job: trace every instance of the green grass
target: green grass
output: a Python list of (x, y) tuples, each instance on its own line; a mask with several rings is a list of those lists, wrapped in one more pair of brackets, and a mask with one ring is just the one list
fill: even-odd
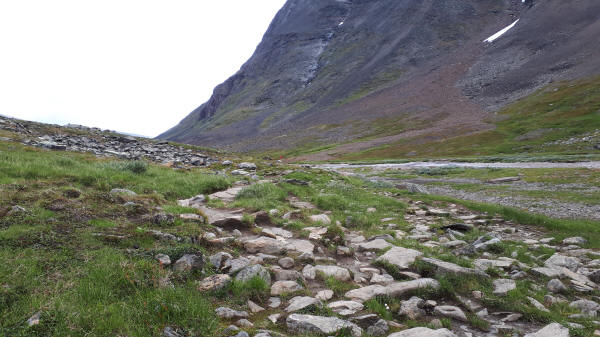
[(236, 199), (232, 206), (235, 207), (242, 207), (256, 211), (263, 210), (267, 210), (281, 207), (285, 204), (285, 200), (287, 193), (280, 187), (272, 183), (261, 183), (259, 184), (255, 184), (245, 188), (236, 196)]
[[(21, 250), (18, 255), (6, 250), (0, 250), (3, 262), (0, 271), (2, 279), (11, 281), (11, 287), (0, 292), (1, 336), (63, 336), (84, 335), (103, 336), (114, 335), (145, 336), (158, 335), (166, 325), (177, 327), (185, 327), (187, 331), (204, 335), (214, 332), (218, 322), (210, 305), (203, 296), (194, 289), (192, 283), (173, 289), (155, 287), (157, 279), (162, 273), (155, 263), (142, 259), (131, 259), (112, 249), (106, 248), (84, 253), (87, 261), (71, 259), (81, 253), (71, 250), (42, 252), (31, 249)], [(41, 325), (28, 329), (23, 320), (40, 310), (44, 311)], [(48, 269), (61, 271), (60, 275), (48, 273)], [(71, 277), (77, 276), (77, 284), (72, 284)]]
[(135, 173), (131, 170), (123, 167), (128, 167), (133, 164), (101, 161), (89, 155), (70, 153), (62, 153), (40, 150), (2, 142), (0, 146), (0, 184), (18, 184), (25, 181), (64, 181), (79, 187), (87, 187), (102, 191), (109, 191), (113, 188), (126, 188), (142, 194), (158, 193), (170, 200), (177, 198), (187, 198), (202, 193), (209, 193), (229, 187), (232, 181), (220, 175), (207, 174), (201, 171), (183, 172), (164, 167), (153, 165), (148, 166), (147, 171)]
[(111, 221), (104, 219), (92, 219), (88, 222), (92, 225), (96, 227), (103, 228), (112, 228), (117, 227), (117, 224), (112, 221)]

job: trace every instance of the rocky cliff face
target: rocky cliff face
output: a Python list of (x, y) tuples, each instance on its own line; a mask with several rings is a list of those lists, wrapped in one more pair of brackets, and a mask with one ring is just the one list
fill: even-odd
[[(212, 98), (159, 138), (239, 150), (270, 150), (322, 144), (343, 143), (363, 138), (368, 139), (339, 147), (336, 151), (349, 152), (362, 150), (405, 139), (424, 137), (431, 140), (478, 132), (494, 127), (486, 121), (492, 112), (553, 81), (586, 77), (600, 73), (600, 20), (600, 3), (594, 0), (565, 1), (561, 0), (444, 0), (289, 0), (276, 16), (252, 58), (233, 76), (215, 89)], [(482, 41), (518, 19), (518, 24), (491, 44)]]

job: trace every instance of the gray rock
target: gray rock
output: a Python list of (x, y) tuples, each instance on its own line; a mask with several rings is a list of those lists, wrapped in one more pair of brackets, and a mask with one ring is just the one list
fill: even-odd
[(303, 277), (309, 280), (314, 280), (316, 277), (316, 269), (311, 265), (307, 265), (303, 268), (302, 273)]
[(250, 174), (249, 172), (239, 169), (241, 170), (233, 170), (229, 173), (234, 176), (249, 176)]
[(280, 259), (279, 258), (278, 264), (282, 267), (288, 269), (293, 267), (295, 262), (293, 258), (289, 257), (285, 257)]
[(385, 285), (395, 282), (395, 280), (391, 275), (387, 274), (373, 274), (370, 280), (370, 283), (374, 284), (378, 284)]
[(171, 264), (171, 260), (169, 256), (165, 254), (157, 254), (155, 257), (155, 259), (159, 262), (161, 266), (168, 266)]
[(286, 246), (286, 242), (268, 237), (263, 236), (255, 239), (248, 240), (244, 242), (244, 248), (250, 253), (256, 253), (258, 252), (266, 254), (280, 254), (284, 252)]
[(266, 227), (262, 229), (262, 234), (268, 237), (275, 239), (281, 238), (288, 239), (293, 237), (293, 233), (283, 229), (275, 227)]
[(434, 309), (434, 313), (440, 316), (441, 316), (453, 319), (464, 322), (467, 322), (468, 320), (464, 312), (459, 308), (455, 306), (443, 305), (445, 306), (436, 306)]
[(516, 283), (514, 280), (510, 279), (498, 279), (493, 282), (494, 287), (494, 291), (493, 292), (495, 295), (504, 296), (510, 291), (516, 289)]
[(315, 265), (315, 270), (322, 273), (326, 276), (334, 277), (336, 279), (340, 281), (348, 281), (352, 278), (351, 277), (349, 270), (345, 268), (336, 266), (324, 265), (317, 265), (316, 267)]
[(490, 277), (484, 272), (480, 270), (475, 269), (467, 268), (451, 263), (432, 258), (422, 258), (421, 261), (434, 267), (435, 267), (437, 272), (443, 274), (468, 275), (473, 275), (488, 278)]
[(345, 295), (346, 297), (356, 301), (363, 302), (367, 301), (377, 296), (384, 295), (395, 297), (399, 297), (407, 293), (420, 289), (431, 288), (436, 289), (440, 287), (439, 282), (433, 279), (425, 278), (415, 280), (402, 282), (396, 282), (386, 286), (376, 285), (372, 285), (348, 291)]
[(538, 331), (534, 333), (527, 334), (523, 337), (570, 337), (569, 329), (565, 327), (558, 323), (553, 323), (546, 326)]
[(239, 169), (248, 170), (256, 170), (257, 168), (256, 164), (248, 162), (242, 162), (244, 163), (240, 163), (238, 166)]
[(235, 278), (237, 280), (242, 282), (246, 282), (250, 281), (253, 277), (259, 277), (263, 280), (270, 285), (271, 283), (271, 276), (269, 272), (266, 268), (261, 265), (251, 265), (239, 271)]
[(204, 265), (204, 262), (201, 255), (187, 254), (176, 261), (174, 265), (174, 270), (181, 272), (184, 271), (189, 271), (202, 269)]
[(347, 316), (352, 315), (359, 311), (363, 310), (364, 306), (363, 304), (358, 302), (352, 301), (338, 301), (330, 303), (326, 306), (331, 309), (336, 313), (342, 316)]
[(334, 335), (339, 331), (345, 329), (350, 329), (353, 337), (362, 337), (362, 329), (355, 324), (335, 317), (326, 317), (309, 315), (291, 314), (286, 320), (287, 329), (302, 334), (309, 334), (313, 333), (327, 335)]
[(575, 257), (570, 257), (561, 255), (556, 253), (544, 262), (544, 264), (547, 268), (556, 269), (566, 268), (572, 271), (576, 271), (580, 266), (581, 268), (581, 263), (579, 259)]
[(539, 310), (546, 312), (549, 312), (549, 310), (542, 304), (540, 302), (533, 298), (528, 296), (527, 298), (532, 305)]
[(236, 323), (237, 325), (243, 328), (250, 328), (254, 327), (254, 324), (248, 320), (246, 319), (239, 319)]
[(210, 225), (222, 228), (229, 230), (238, 229), (248, 229), (249, 225), (241, 220), (243, 216), (239, 211), (233, 211), (219, 210), (213, 209), (205, 206), (201, 206), (198, 208), (206, 217), (207, 221)]
[(205, 203), (206, 199), (206, 198), (202, 193), (191, 198), (177, 201), (179, 206), (186, 207), (199, 208)]
[(290, 293), (301, 290), (303, 288), (297, 282), (293, 281), (277, 281), (272, 285), (271, 290), (271, 295), (274, 296)]
[(215, 310), (216, 315), (220, 318), (227, 319), (231, 319), (248, 318), (249, 314), (245, 311), (240, 311), (234, 310), (230, 308), (224, 307), (220, 307), (216, 309)]
[(591, 317), (595, 317), (597, 316), (597, 312), (600, 308), (600, 305), (596, 302), (589, 300), (581, 299), (583, 300), (578, 300), (570, 303), (568, 307), (574, 308), (580, 311), (584, 316)]
[(248, 300), (247, 303), (247, 305), (251, 313), (256, 313), (264, 311), (265, 309), (254, 302), (250, 300)]
[(376, 239), (371, 241), (360, 243), (359, 242), (358, 247), (359, 251), (379, 251), (388, 248), (392, 246), (393, 245), (383, 239)]
[(309, 220), (314, 223), (321, 223), (326, 225), (331, 224), (331, 220), (328, 215), (324, 214), (320, 214), (318, 215), (313, 215), (309, 216)]
[(162, 335), (164, 337), (182, 337), (182, 335), (172, 328), (168, 326), (164, 328)]
[(230, 259), (226, 261), (225, 262), (222, 267), (223, 270), (229, 270), (228, 272), (229, 274), (233, 274), (240, 270), (241, 270), (245, 268), (251, 264), (251, 262), (248, 258), (242, 257), (235, 259)]
[(32, 326), (40, 324), (41, 314), (42, 313), (38, 311), (27, 320), (27, 326), (32, 327)]
[(377, 259), (378, 262), (385, 262), (393, 265), (401, 269), (407, 269), (415, 262), (416, 258), (421, 257), (422, 253), (418, 251), (401, 247), (393, 247), (388, 251)]
[(547, 285), (548, 290), (554, 293), (562, 293), (567, 291), (567, 287), (558, 279), (553, 279), (549, 281)]
[(422, 307), (425, 301), (418, 297), (414, 296), (409, 299), (401, 302), (401, 307), (398, 313), (401, 316), (407, 317), (412, 320), (416, 320), (425, 315), (426, 314)]
[(138, 194), (133, 191), (126, 189), (115, 188), (110, 191), (110, 194), (113, 196), (125, 195), (123, 196), (138, 196), (136, 195)]
[(389, 330), (389, 328), (388, 324), (385, 320), (381, 319), (379, 319), (375, 324), (367, 328), (367, 332), (366, 330), (367, 335), (376, 337), (380, 336), (384, 336)]
[(458, 337), (453, 333), (445, 328), (441, 329), (435, 330), (428, 328), (422, 327), (418, 327), (394, 333), (387, 337)]
[(302, 278), (303, 277), (301, 273), (295, 270), (274, 269), (273, 272), (275, 276), (275, 280), (278, 281), (294, 281)]
[(228, 285), (231, 280), (230, 276), (226, 274), (216, 274), (207, 277), (201, 281), (198, 282), (198, 291), (210, 291), (223, 289), (224, 287)]
[(571, 238), (567, 238), (562, 241), (563, 244), (572, 245), (582, 245), (588, 242), (587, 241), (585, 238), (579, 237), (569, 237)]
[(322, 290), (317, 293), (315, 297), (316, 298), (322, 301), (327, 301), (331, 299), (333, 297), (334, 293), (332, 290)]
[(271, 308), (278, 308), (281, 304), (281, 299), (278, 297), (270, 297), (269, 299), (268, 306)]
[(322, 306), (321, 302), (317, 299), (312, 297), (302, 296), (297, 296), (292, 298), (289, 302), (289, 306), (285, 308), (285, 311), (289, 313), (304, 309), (305, 308), (311, 306)]

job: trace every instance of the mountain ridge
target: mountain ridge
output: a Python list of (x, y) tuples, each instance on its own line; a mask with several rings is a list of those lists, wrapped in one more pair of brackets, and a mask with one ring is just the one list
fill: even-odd
[[(596, 59), (599, 42), (594, 37), (600, 30), (595, 18), (600, 6), (592, 1), (577, 1), (577, 7), (557, 1), (486, 1), (474, 2), (455, 0), (438, 3), (431, 1), (334, 1), (289, 0), (277, 14), (253, 56), (236, 74), (215, 89), (213, 96), (176, 126), (158, 137), (165, 139), (241, 151), (269, 151), (353, 142), (376, 138), (375, 146), (420, 136), (435, 140), (493, 129), (494, 112), (554, 81), (576, 79), (600, 73), (600, 63)], [(516, 20), (520, 20), (517, 25), (493, 43), (483, 43), (485, 39)], [(341, 154), (370, 148), (370, 140), (364, 146), (343, 148)]]

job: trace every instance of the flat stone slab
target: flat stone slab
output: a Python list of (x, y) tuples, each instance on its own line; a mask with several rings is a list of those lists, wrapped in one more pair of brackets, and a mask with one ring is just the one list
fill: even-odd
[(362, 329), (355, 324), (336, 317), (326, 317), (309, 315), (291, 314), (286, 320), (287, 328), (292, 331), (303, 334), (311, 334), (334, 335), (341, 330), (349, 328), (353, 337), (362, 337)]
[(432, 258), (422, 258), (421, 261), (434, 267), (437, 269), (437, 272), (445, 274), (466, 275), (471, 275), (489, 278), (489, 276), (484, 272), (480, 270), (475, 269), (467, 268), (448, 262)]
[(379, 251), (390, 247), (393, 246), (393, 245), (383, 239), (376, 239), (371, 241), (365, 242), (358, 244), (358, 249), (361, 251)]
[(293, 233), (283, 229), (275, 227), (266, 227), (262, 229), (262, 234), (269, 237), (277, 239), (278, 238), (280, 238), (289, 239), (293, 237)]
[(387, 337), (457, 337), (455, 334), (445, 328), (443, 329), (434, 330), (429, 328), (422, 327), (418, 327), (391, 334)]
[(416, 258), (422, 256), (422, 252), (411, 249), (400, 247), (393, 247), (383, 255), (376, 260), (379, 262), (386, 262), (395, 266), (401, 269), (407, 269), (415, 262)]
[(429, 288), (439, 288), (439, 282), (433, 279), (427, 278), (420, 279), (409, 281), (392, 283), (385, 286), (379, 285), (372, 285), (348, 291), (344, 296), (348, 298), (360, 302), (364, 302), (381, 295), (385, 295), (394, 297), (398, 297), (408, 292), (420, 289)]
[(302, 296), (298, 296), (291, 299), (288, 306), (288, 307), (284, 310), (289, 313), (304, 309), (305, 308), (314, 305), (321, 306), (321, 302), (317, 299), (312, 297)]
[(235, 197), (247, 186), (236, 186), (238, 187), (233, 187), (228, 189), (224, 191), (217, 192), (209, 195), (210, 200), (211, 199), (217, 199), (227, 203), (230, 202), (234, 201)]
[(250, 226), (242, 222), (242, 210), (237, 210), (231, 211), (214, 209), (202, 206), (198, 208), (207, 218), (208, 223), (211, 225), (223, 228), (230, 230), (237, 229), (246, 229)]

